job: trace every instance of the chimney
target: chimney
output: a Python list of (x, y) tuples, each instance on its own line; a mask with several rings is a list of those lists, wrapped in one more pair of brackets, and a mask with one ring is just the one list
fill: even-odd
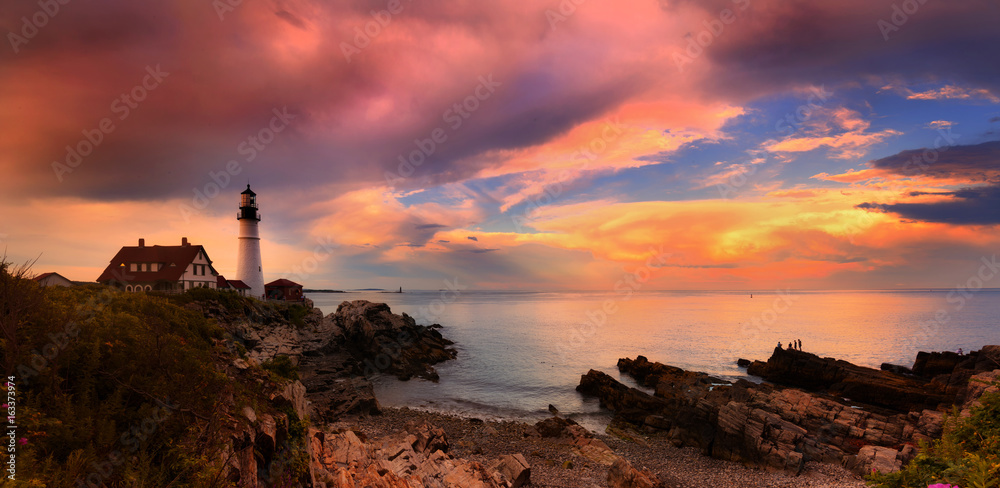
[(187, 237), (182, 237), (182, 246), (186, 247), (189, 245)]
[(138, 247), (140, 248), (144, 248), (145, 246), (144, 238), (140, 238), (138, 241)]

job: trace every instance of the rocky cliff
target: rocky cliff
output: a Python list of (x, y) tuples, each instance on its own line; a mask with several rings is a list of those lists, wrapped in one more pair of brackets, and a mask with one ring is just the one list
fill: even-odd
[[(393, 314), (387, 305), (365, 301), (342, 302), (335, 313), (325, 316), (308, 301), (304, 305), (267, 303), (251, 300), (239, 300), (229, 303), (209, 300), (190, 303), (185, 306), (217, 321), (230, 334), (229, 347), (235, 357), (224, 368), (233, 383), (254, 385), (265, 398), (264, 403), (253, 406), (228, 405), (227, 409), (242, 413), (229, 419), (225, 433), (231, 440), (229, 449), (223, 453), (225, 479), (236, 486), (255, 488), (280, 484), (287, 486), (360, 486), (376, 482), (383, 486), (425, 486), (408, 482), (414, 478), (439, 480), (437, 486), (475, 486), (474, 480), (480, 480), (484, 486), (512, 486), (503, 473), (515, 472), (511, 459), (501, 459), (496, 466), (485, 467), (448, 458), (444, 438), (410, 445), (406, 451), (388, 453), (386, 447), (402, 447), (403, 443), (367, 445), (351, 433), (327, 427), (347, 416), (380, 412), (370, 379), (375, 374), (387, 374), (405, 381), (413, 377), (437, 380), (433, 365), (455, 357), (453, 343), (442, 336), (438, 326), (420, 326), (408, 315)], [(290, 364), (292, 377), (282, 379), (267, 372), (272, 364)], [(435, 429), (425, 426), (409, 428), (421, 440)], [(398, 469), (390, 473), (384, 469), (395, 461)], [(289, 473), (308, 474), (308, 479), (300, 479)], [(396, 441), (410, 441), (409, 432)], [(314, 426), (304, 431), (308, 422)]]

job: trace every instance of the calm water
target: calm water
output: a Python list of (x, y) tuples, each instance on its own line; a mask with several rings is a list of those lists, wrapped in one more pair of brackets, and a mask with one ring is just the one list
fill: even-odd
[(735, 367), (736, 358), (767, 359), (777, 343), (801, 338), (804, 350), (877, 368), (883, 361), (910, 366), (918, 350), (973, 350), (987, 344), (1000, 344), (1000, 290), (979, 291), (966, 298), (946, 290), (942, 291), (881, 292), (862, 291), (767, 293), (723, 292), (643, 292), (628, 296), (598, 293), (537, 293), (464, 291), (457, 297), (439, 292), (313, 294), (309, 296), (324, 313), (333, 313), (341, 301), (361, 299), (384, 302), (396, 313), (409, 313), (421, 324), (441, 323), (444, 335), (457, 343), (458, 359), (436, 366), (442, 380), (438, 383), (416, 380), (405, 382), (382, 378), (377, 383), (377, 395), (383, 405), (416, 407), (480, 417), (532, 419), (546, 417), (549, 403), (589, 426), (598, 428), (606, 419), (596, 401), (582, 398), (574, 389), (582, 375), (593, 367), (619, 378), (616, 366), (618, 358), (645, 355), (651, 360), (731, 378), (745, 377), (745, 371)]

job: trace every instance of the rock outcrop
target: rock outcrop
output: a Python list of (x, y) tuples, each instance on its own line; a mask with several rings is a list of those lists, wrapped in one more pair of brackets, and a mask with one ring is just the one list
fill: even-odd
[(358, 300), (341, 303), (333, 317), (333, 323), (341, 332), (347, 348), (361, 361), (366, 374), (379, 373), (392, 375), (403, 381), (416, 377), (435, 381), (439, 378), (432, 365), (454, 358), (457, 354), (451, 341), (443, 337), (439, 331), (440, 325), (418, 326), (413, 318), (406, 314), (393, 314), (387, 304)]
[[(217, 320), (229, 334), (227, 345), (237, 358), (231, 361), (229, 372), (265, 389), (278, 388), (266, 394), (270, 401), (266, 412), (244, 407), (242, 416), (231, 420), (231, 448), (223, 454), (227, 467), (224, 477), (236, 485), (245, 487), (272, 486), (284, 462), (294, 464), (296, 454), (302, 450), (302, 432), (295, 441), (289, 433), (293, 423), (309, 417), (316, 426), (340, 420), (345, 416), (375, 414), (381, 412), (369, 377), (382, 372), (404, 380), (414, 377), (437, 380), (434, 364), (456, 357), (452, 342), (443, 337), (436, 326), (418, 326), (410, 316), (393, 314), (387, 305), (365, 301), (342, 302), (336, 313), (325, 316), (307, 300), (300, 304), (277, 303), (237, 298), (223, 297), (219, 299), (189, 303), (185, 307)], [(414, 428), (412, 435), (417, 441), (405, 452), (380, 451), (384, 446), (357, 448), (358, 439), (345, 432), (329, 436), (333, 445), (325, 445), (323, 431), (313, 431), (306, 441), (311, 452), (331, 453), (332, 458), (320, 456), (313, 464), (328, 467), (330, 478), (341, 482), (330, 486), (353, 486), (344, 479), (370, 480), (383, 479), (383, 486), (475, 486), (478, 479), (486, 486), (506, 486), (525, 483), (530, 471), (523, 457), (503, 457), (490, 469), (448, 458), (446, 440), (424, 428)], [(276, 385), (260, 366), (283, 355), (296, 367), (299, 380)], [(340, 456), (363, 456), (371, 463), (354, 464), (349, 472)], [(413, 476), (422, 481), (441, 478), (437, 484), (405, 484)], [(385, 462), (399, 465), (392, 476), (383, 470)], [(403, 463), (419, 459), (422, 471)]]
[(480, 463), (456, 458), (448, 454), (449, 445), (443, 430), (427, 424), (407, 425), (405, 431), (382, 439), (367, 441), (353, 431), (329, 432), (310, 430), (309, 439), (313, 487), (323, 488), (350, 488), (368, 486), (395, 488), (419, 487), (460, 488), (517, 488), (530, 483), (530, 467), (522, 454), (505, 455), (487, 467)]
[(438, 377), (433, 365), (456, 357), (452, 342), (442, 336), (438, 325), (420, 326), (406, 314), (394, 314), (386, 304), (359, 300), (342, 302), (335, 313), (323, 317), (318, 309), (310, 309), (296, 322), (292, 322), (290, 308), (312, 306), (249, 302), (242, 313), (236, 313), (214, 302), (191, 304), (207, 316), (218, 319), (246, 351), (246, 360), (240, 359), (237, 366), (244, 369), (261, 364), (280, 356), (286, 356), (298, 367), (301, 380), (310, 398), (318, 420), (334, 421), (344, 415), (378, 413), (380, 408), (369, 378), (377, 374), (387, 374), (405, 380), (415, 377), (436, 381)]
[(966, 395), (966, 389), (969, 384), (969, 379), (978, 374), (991, 371), (1000, 368), (1000, 346), (994, 345), (988, 345), (977, 351), (973, 351), (965, 355), (959, 355), (953, 352), (919, 352), (912, 368), (913, 374), (930, 380), (944, 389), (948, 394), (960, 399)]
[[(915, 455), (917, 442), (940, 436), (944, 414), (936, 408), (967, 400), (971, 397), (955, 398), (942, 383), (859, 367), (842, 361), (826, 360), (798, 351), (777, 350), (768, 363), (757, 362), (754, 370), (769, 375), (768, 379), (787, 382), (797, 387), (753, 383), (743, 380), (732, 383), (707, 375), (649, 361), (644, 357), (620, 359), (618, 368), (633, 377), (639, 385), (653, 389), (653, 394), (624, 385), (605, 373), (593, 370), (582, 376), (578, 389), (581, 393), (599, 398), (601, 405), (615, 411), (615, 423), (633, 426), (650, 434), (664, 435), (677, 445), (698, 447), (705, 454), (721, 459), (751, 463), (796, 472), (809, 460), (840, 463), (860, 473), (895, 470)], [(903, 399), (895, 401), (875, 391), (879, 386)], [(978, 387), (963, 387), (962, 391), (977, 395), (982, 393)], [(876, 402), (872, 403), (849, 399), (848, 395)]]
[(846, 361), (825, 358), (803, 351), (776, 348), (768, 362), (755, 361), (748, 368), (748, 373), (778, 384), (797, 387), (814, 392), (820, 391), (872, 405), (903, 411), (934, 409), (941, 405), (946, 405), (954, 402), (954, 395), (949, 395), (945, 388), (928, 380), (854, 365)]

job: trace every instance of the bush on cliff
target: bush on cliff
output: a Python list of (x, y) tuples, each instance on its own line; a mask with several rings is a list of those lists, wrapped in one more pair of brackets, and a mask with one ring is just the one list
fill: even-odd
[(281, 383), (285, 380), (299, 380), (298, 369), (287, 355), (278, 355), (271, 359), (266, 361), (261, 365), (263, 369), (268, 371), (276, 376), (271, 379), (277, 383)]
[(980, 399), (980, 404), (970, 408), (970, 417), (962, 417), (956, 408), (947, 420), (942, 438), (922, 447), (921, 453), (899, 472), (887, 474), (874, 474), (868, 478), (872, 485), (881, 488), (900, 488), (915, 487), (924, 488), (933, 484), (943, 483), (965, 488), (1000, 488), (1000, 393), (986, 393)]
[(225, 433), (228, 420), (238, 416), (231, 405), (252, 403), (246, 388), (233, 382), (218, 366), (233, 360), (222, 340), (224, 331), (201, 314), (178, 306), (166, 298), (139, 293), (123, 293), (96, 284), (76, 287), (24, 288), (26, 293), (42, 292), (43, 300), (22, 314), (12, 337), (0, 340), (0, 354), (16, 387), (17, 449), (18, 478), (5, 486), (159, 486), (192, 487), (224, 486), (229, 483), (221, 476), (228, 443)]

